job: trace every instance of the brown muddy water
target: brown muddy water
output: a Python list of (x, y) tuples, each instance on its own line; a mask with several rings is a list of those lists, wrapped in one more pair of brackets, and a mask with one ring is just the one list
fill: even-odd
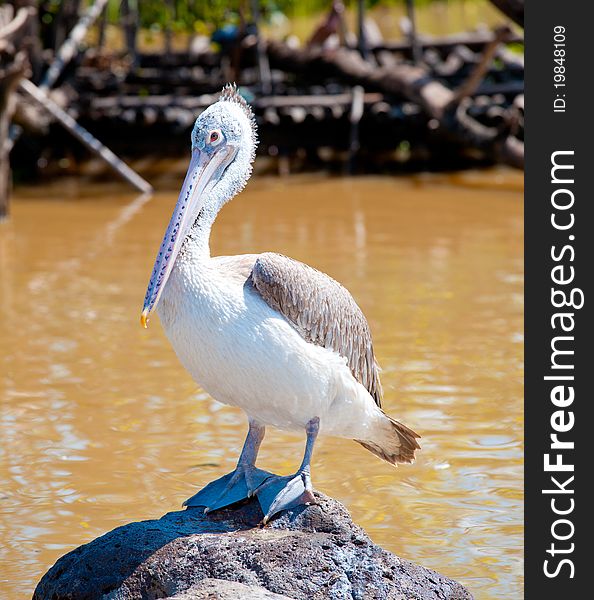
[[(421, 433), (423, 449), (416, 464), (394, 469), (349, 440), (321, 438), (313, 458), (314, 487), (342, 501), (376, 542), (398, 554), (466, 583), (477, 598), (518, 598), (522, 596), (523, 476), (523, 330), (522, 179), (506, 170), (450, 176), (331, 178), (316, 175), (255, 179), (220, 215), (213, 233), (213, 254), (235, 254), (270, 250), (285, 253), (325, 271), (348, 287), (369, 318), (383, 375), (386, 410)], [(28, 598), (41, 575), (64, 553), (128, 521), (153, 518), (175, 509), (201, 485), (233, 469), (247, 427), (242, 411), (220, 405), (198, 389), (178, 362), (155, 317), (147, 331), (139, 326), (139, 314), (153, 261), (173, 205), (182, 173), (178, 171), (157, 183), (163, 190), (149, 200), (137, 198), (124, 186), (69, 179), (45, 186), (16, 189), (11, 220), (0, 226), (0, 598), (10, 600)], [(262, 467), (287, 474), (299, 465), (304, 440), (296, 435), (270, 431), (259, 454)]]

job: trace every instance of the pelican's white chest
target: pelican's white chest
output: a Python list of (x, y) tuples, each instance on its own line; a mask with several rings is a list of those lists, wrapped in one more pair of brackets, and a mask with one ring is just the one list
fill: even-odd
[(176, 265), (164, 291), (158, 310), (165, 331), (182, 363), (198, 384), (216, 399), (224, 403), (241, 407), (252, 417), (264, 423), (287, 429), (301, 429), (312, 417), (325, 415), (337, 394), (337, 372), (345, 367), (343, 359), (323, 348), (307, 343), (282, 316), (268, 306), (242, 277), (219, 268), (209, 259), (191, 260), (183, 256)]

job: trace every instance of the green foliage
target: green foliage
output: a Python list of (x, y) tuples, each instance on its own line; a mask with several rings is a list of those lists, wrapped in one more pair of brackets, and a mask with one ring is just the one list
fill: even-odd
[[(167, 2), (160, 0), (136, 0), (139, 9), (141, 28), (162, 29), (169, 27), (175, 31), (184, 31), (205, 33), (229, 23), (238, 23), (242, 14), (247, 21), (251, 19), (252, 0), (171, 0)], [(313, 15), (329, 10), (332, 0), (259, 0), (259, 6), (263, 18), (280, 11), (288, 17)], [(119, 22), (119, 12), (120, 0), (109, 0), (108, 16), (111, 23)], [(372, 7), (380, 4), (387, 5), (403, 4), (404, 0), (365, 0), (366, 7)], [(355, 8), (358, 0), (343, 0), (347, 7)], [(415, 0), (417, 5), (426, 4), (432, 0)], [(135, 0), (130, 0), (131, 5)]]

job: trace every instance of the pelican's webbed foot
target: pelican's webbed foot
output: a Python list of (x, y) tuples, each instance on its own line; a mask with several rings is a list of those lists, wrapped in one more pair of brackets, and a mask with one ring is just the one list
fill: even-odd
[(196, 494), (184, 502), (184, 506), (191, 507), (204, 507), (205, 513), (222, 508), (251, 497), (255, 491), (272, 474), (254, 466), (239, 464), (234, 471), (208, 484)]
[(250, 419), (248, 432), (236, 469), (232, 472), (210, 483), (193, 496), (184, 502), (184, 506), (193, 507), (205, 507), (205, 513), (227, 506), (248, 498), (254, 494), (256, 490), (272, 473), (256, 468), (255, 464), (259, 448), (265, 432), (264, 426)]
[(315, 503), (310, 473), (310, 465), (314, 444), (318, 434), (320, 421), (317, 416), (308, 422), (305, 428), (307, 437), (306, 447), (302, 463), (296, 474), (291, 476), (272, 476), (261, 485), (255, 492), (264, 514), (263, 524), (267, 523), (276, 513), (301, 505)]
[(285, 476), (272, 476), (268, 479), (257, 489), (255, 493), (264, 514), (262, 523), (265, 524), (276, 514), (282, 511), (301, 505), (315, 503), (309, 470), (300, 470), (295, 475)]

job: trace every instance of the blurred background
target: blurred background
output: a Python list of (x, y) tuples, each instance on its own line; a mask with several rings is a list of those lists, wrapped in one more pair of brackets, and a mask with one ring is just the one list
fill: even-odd
[[(348, 440), (321, 439), (314, 458), (315, 487), (343, 502), (376, 542), (399, 555), (460, 580), (479, 598), (514, 598), (522, 595), (523, 287), (523, 0), (263, 1), (19, 0), (0, 4), (0, 530), (0, 599), (29, 598), (38, 579), (62, 554), (120, 524), (177, 510), (195, 488), (233, 469), (247, 427), (242, 412), (218, 404), (196, 387), (179, 363), (156, 321), (144, 332), (137, 322), (152, 264), (187, 167), (193, 120), (233, 80), (256, 114), (260, 141), (254, 176), (243, 193), (221, 213), (213, 232), (212, 254), (278, 251), (321, 269), (347, 286), (369, 319), (382, 372), (386, 411), (422, 434), (418, 463), (394, 470)], [(297, 468), (303, 447), (300, 437), (270, 431), (260, 454), (262, 468), (289, 473)]]

